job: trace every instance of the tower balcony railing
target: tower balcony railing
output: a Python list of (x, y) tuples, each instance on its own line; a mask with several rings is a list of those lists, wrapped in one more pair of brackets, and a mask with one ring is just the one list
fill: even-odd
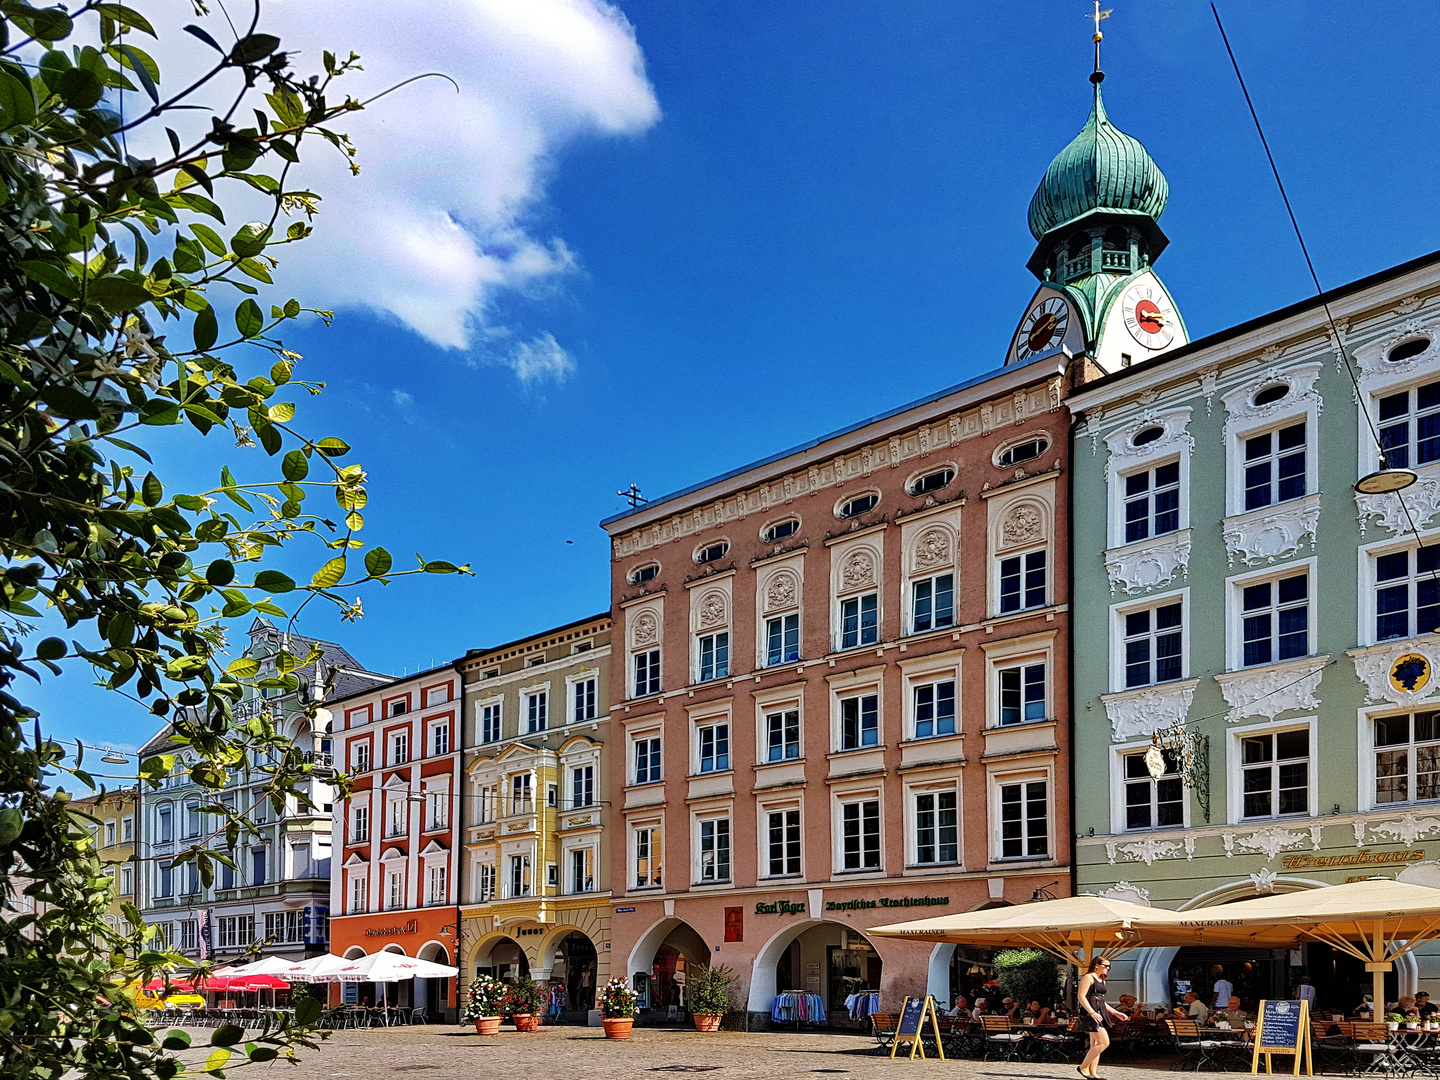
[(1132, 269), (1131, 254), (1129, 250), (1103, 250), (1102, 255), (1102, 270), (1127, 272)]

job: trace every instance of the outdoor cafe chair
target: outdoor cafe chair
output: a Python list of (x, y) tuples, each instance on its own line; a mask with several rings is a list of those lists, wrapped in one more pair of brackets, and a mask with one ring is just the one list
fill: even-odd
[(984, 1060), (989, 1061), (992, 1053), (1004, 1054), (1002, 1060), (1013, 1061), (1018, 1059), (1025, 1036), (1021, 1033), (1013, 1031), (1009, 1016), (985, 1016), (981, 1018), (984, 1032), (985, 1047)]
[(1396, 1051), (1396, 1047), (1386, 1024), (1382, 1022), (1357, 1022), (1352, 1025), (1352, 1041), (1349, 1048), (1351, 1056), (1351, 1070), (1353, 1075), (1374, 1075), (1395, 1076), (1405, 1070), (1403, 1061)]
[(1160, 1021), (1171, 1038), (1171, 1048), (1177, 1056), (1171, 1070), (1180, 1070), (1192, 1067), (1198, 1071), (1209, 1065), (1222, 1045), (1218, 1040), (1203, 1038), (1197, 1022), (1191, 1018), (1166, 1017)]
[(1038, 1060), (1043, 1061), (1063, 1063), (1073, 1063), (1083, 1058), (1086, 1041), (1078, 1031), (1079, 1016), (1071, 1018), (1064, 1031), (1052, 1031), (1041, 1034), (1038, 1038), (1039, 1052)]

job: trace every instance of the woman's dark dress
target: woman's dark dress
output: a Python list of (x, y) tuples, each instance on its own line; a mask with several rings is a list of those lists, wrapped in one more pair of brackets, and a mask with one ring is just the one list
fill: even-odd
[(1107, 986), (1106, 981), (1097, 976), (1093, 979), (1086, 997), (1089, 1007), (1099, 1014), (1101, 1020), (1097, 1021), (1089, 1011), (1082, 1009), (1077, 1030), (1084, 1032), (1094, 1032), (1103, 1029), (1109, 1030), (1109, 1016), (1105, 1001)]

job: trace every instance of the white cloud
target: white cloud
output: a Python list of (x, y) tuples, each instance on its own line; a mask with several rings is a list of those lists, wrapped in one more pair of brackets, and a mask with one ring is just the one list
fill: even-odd
[(547, 381), (562, 383), (575, 371), (576, 366), (573, 359), (548, 331), (514, 347), (502, 363), (513, 371), (521, 383), (527, 386)]
[(392, 391), (392, 400), (397, 407), (404, 408), (413, 404), (414, 400), (413, 395), (403, 390), (396, 389)]
[[(364, 70), (336, 81), (336, 93), (363, 99), (417, 74), (442, 71), (460, 86), (435, 78), (412, 83), (337, 124), (358, 147), (361, 175), (352, 179), (343, 160), (317, 140), (306, 153), (299, 177), (324, 196), (315, 237), (281, 252), (280, 280), (310, 306), (367, 308), (390, 315), (439, 347), (465, 349), (488, 329), (495, 299), (509, 290), (530, 291), (574, 270), (577, 260), (561, 238), (548, 234), (533, 220), (561, 150), (577, 137), (638, 135), (657, 121), (659, 109), (633, 29), (620, 10), (604, 0), (395, 0), (382, 4), (338, 0), (269, 0), (260, 27), (279, 36), (301, 71), (318, 71), (322, 50), (359, 53)], [(540, 347), (543, 337), (516, 351), (512, 365), (523, 381), (573, 369), (562, 349)], [(171, 86), (209, 56), (176, 54), (163, 66)], [(170, 29), (166, 48), (194, 53), (195, 40)], [(212, 18), (205, 23), (217, 37), (221, 26)]]

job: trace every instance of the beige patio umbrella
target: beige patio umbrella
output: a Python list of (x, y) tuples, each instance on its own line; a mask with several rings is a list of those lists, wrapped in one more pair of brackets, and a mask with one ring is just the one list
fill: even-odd
[(1380, 878), (1278, 894), (1175, 914), (1142, 907), (1140, 911), (1155, 919), (1136, 918), (1135, 932), (1152, 944), (1217, 944), (1271, 948), (1293, 946), (1305, 941), (1321, 941), (1363, 961), (1373, 976), (1373, 1000), (1377, 1010), (1384, 1007), (1383, 974), (1393, 969), (1393, 961), (1440, 936), (1440, 889)]
[(1079, 896), (941, 916), (867, 929), (867, 935), (996, 947), (1026, 947), (1042, 949), (1082, 969), (1093, 956), (1111, 957), (1152, 942), (1138, 929), (1143, 925), (1169, 937), (1179, 933), (1177, 913), (1091, 895)]

